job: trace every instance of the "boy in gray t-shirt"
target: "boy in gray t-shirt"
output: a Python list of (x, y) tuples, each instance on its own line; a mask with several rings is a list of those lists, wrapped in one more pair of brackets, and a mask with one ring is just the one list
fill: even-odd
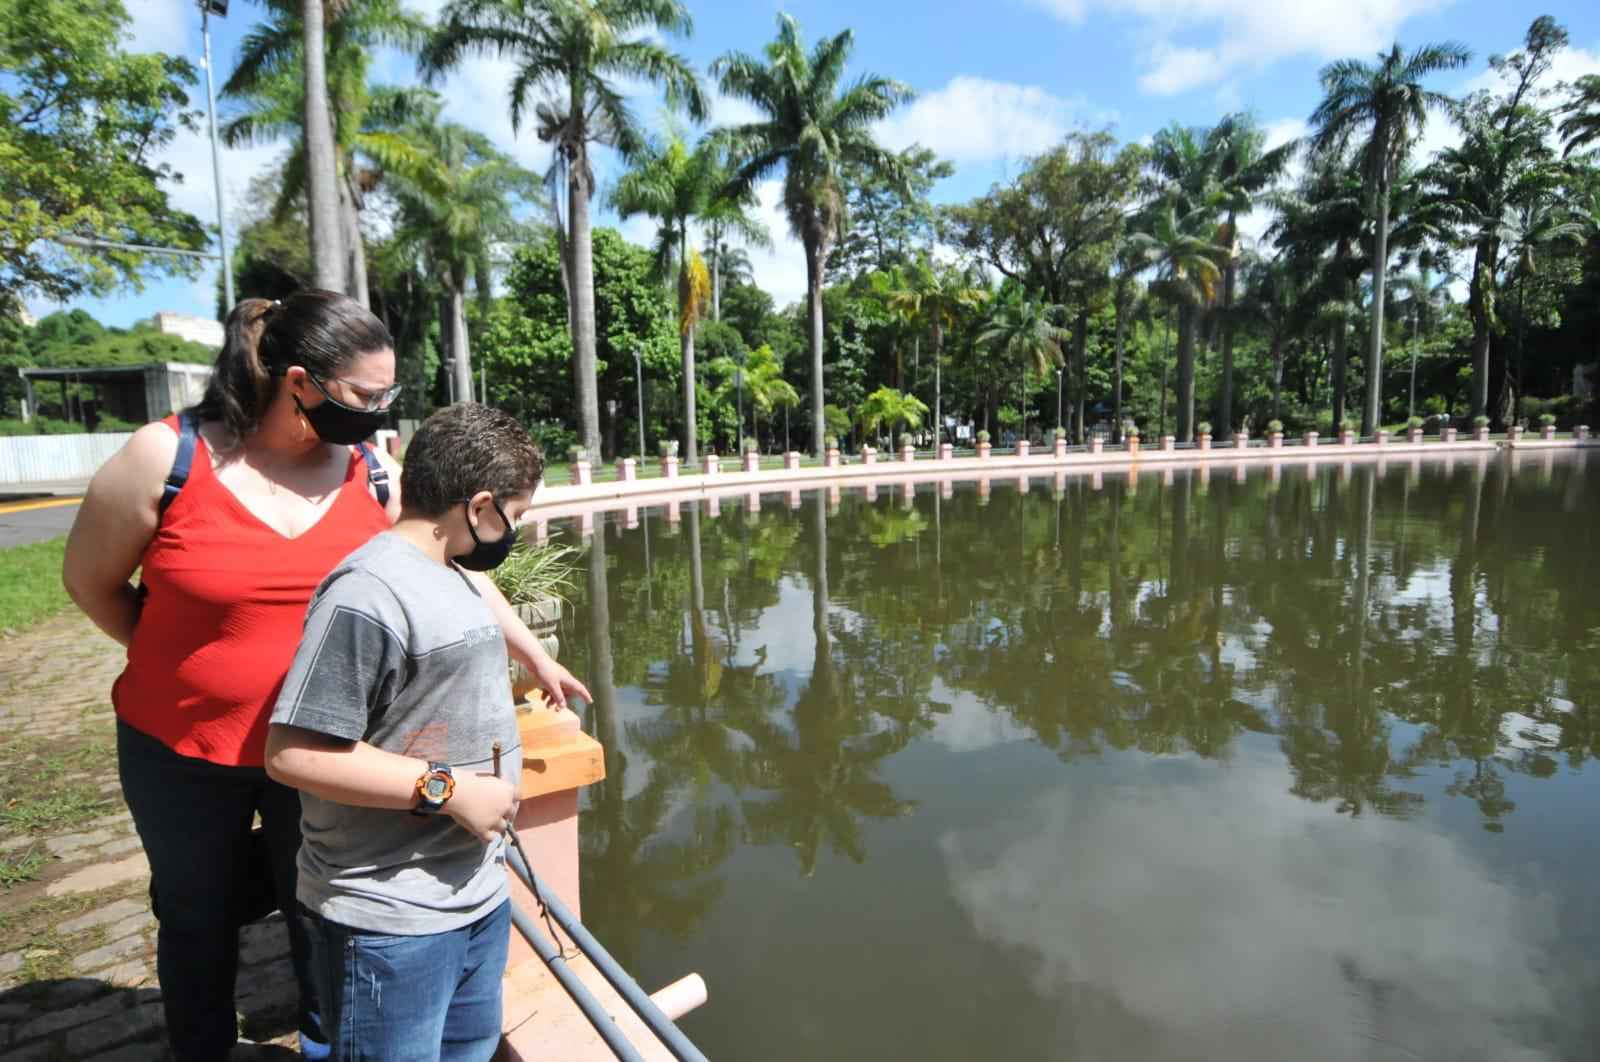
[[(503, 834), (514, 816), (521, 754), (508, 677), (506, 646), (491, 610), (461, 570), (484, 571), (505, 560), (543, 469), (542, 457), (524, 429), (507, 415), (468, 402), (441, 410), (423, 424), (409, 446), (401, 481), (403, 513), (396, 525), (350, 555), (328, 576), (312, 600), (302, 641), (272, 715), (266, 769), (276, 780), (302, 789), (302, 835), (297, 897), (311, 917), (318, 996), (335, 1058), (491, 1059), (500, 1039), (500, 990), (510, 929)], [(496, 742), (504, 755), (499, 778), (491, 770)]]

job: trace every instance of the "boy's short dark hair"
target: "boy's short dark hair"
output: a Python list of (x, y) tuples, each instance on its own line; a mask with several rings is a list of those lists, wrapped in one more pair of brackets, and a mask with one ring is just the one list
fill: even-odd
[(543, 453), (523, 426), (506, 413), (472, 402), (461, 402), (435, 412), (420, 427), (406, 448), (401, 479), (402, 505), (407, 512), (428, 517), (442, 516), (453, 506), (485, 489), (501, 501), (534, 489), (541, 480), (544, 467)]

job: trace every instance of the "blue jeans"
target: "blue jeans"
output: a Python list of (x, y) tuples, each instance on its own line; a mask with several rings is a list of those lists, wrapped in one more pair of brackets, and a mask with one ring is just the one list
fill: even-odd
[[(240, 926), (261, 913), (260, 890), (273, 893), (288, 925), (292, 962), (299, 989), (299, 1030), (307, 1058), (325, 1057), (310, 973), (307, 932), (295, 896), (301, 813), (298, 791), (269, 780), (263, 768), (225, 766), (177, 753), (159, 741), (119, 721), (117, 731), (119, 773), (124, 797), (150, 864), (152, 905), (157, 921), (157, 970), (170, 1045), (179, 1062), (211, 1062), (226, 1057), (237, 1037), (234, 991)], [(260, 813), (271, 885), (253, 879), (265, 869), (252, 862), (252, 818)]]
[(332, 1042), (332, 1058), (341, 1062), (489, 1062), (499, 1045), (502, 1020), (501, 983), (506, 964), (511, 921), (509, 900), (473, 924), (443, 933), (410, 936), (390, 935), (351, 928), (305, 912), (313, 938), (319, 1000), (324, 1001), (324, 1026)]

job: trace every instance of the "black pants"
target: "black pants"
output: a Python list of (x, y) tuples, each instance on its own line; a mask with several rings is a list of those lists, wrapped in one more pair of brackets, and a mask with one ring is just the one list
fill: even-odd
[(308, 933), (295, 898), (296, 859), (300, 842), (300, 803), (298, 791), (270, 780), (263, 768), (225, 766), (178, 754), (159, 741), (119, 721), (118, 758), (123, 793), (150, 864), (152, 906), (159, 923), (157, 968), (170, 1043), (178, 1062), (213, 1062), (225, 1058), (238, 1036), (234, 1003), (239, 928), (259, 912), (260, 882), (253, 880), (250, 836), (254, 815), (260, 813), (275, 896), (288, 924), (293, 968), (298, 982), (301, 1037), (323, 1042), (312, 987)]

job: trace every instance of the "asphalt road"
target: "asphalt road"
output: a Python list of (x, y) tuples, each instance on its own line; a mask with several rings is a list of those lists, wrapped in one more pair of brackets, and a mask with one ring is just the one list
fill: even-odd
[(81, 497), (42, 497), (30, 499), (0, 499), (0, 549), (65, 536), (76, 515)]

